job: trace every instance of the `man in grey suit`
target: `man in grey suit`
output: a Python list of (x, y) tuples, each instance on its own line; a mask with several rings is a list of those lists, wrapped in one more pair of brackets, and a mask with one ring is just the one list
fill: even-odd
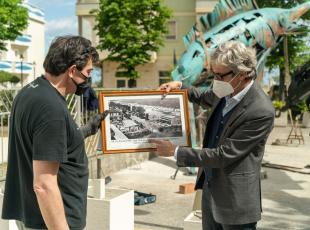
[[(266, 142), (274, 124), (274, 109), (269, 99), (254, 81), (256, 74), (256, 59), (255, 50), (245, 46), (242, 42), (232, 41), (219, 46), (211, 57), (211, 70), (214, 76), (212, 91), (202, 92), (197, 88), (188, 88), (188, 96), (190, 101), (199, 105), (211, 107), (211, 113), (208, 119), (202, 149), (176, 146), (169, 141), (152, 139), (149, 141), (156, 145), (158, 153), (162, 156), (175, 156), (178, 167), (186, 167), (193, 166), (200, 167), (196, 184), (196, 189), (203, 189), (202, 204), (202, 221), (204, 230), (235, 230), (256, 229), (256, 223), (260, 220), (262, 207), (261, 200), (260, 170)], [(174, 89), (183, 88), (181, 82), (173, 81), (159, 86), (168, 93)]]

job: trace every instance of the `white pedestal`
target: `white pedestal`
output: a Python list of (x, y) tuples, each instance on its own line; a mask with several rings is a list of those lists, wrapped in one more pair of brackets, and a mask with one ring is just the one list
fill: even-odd
[(184, 223), (184, 230), (202, 230), (202, 220), (198, 217), (194, 215), (195, 212), (194, 211), (192, 212), (185, 218)]
[(87, 202), (87, 218), (86, 222), (87, 224), (85, 230), (92, 230), (96, 229), (101, 230), (134, 230), (134, 190), (119, 189), (115, 189), (109, 188), (105, 190), (105, 198), (101, 199), (93, 198), (88, 198)]
[[(131, 190), (112, 188), (105, 189), (104, 179), (100, 180), (89, 180), (89, 188), (88, 195), (87, 204), (87, 213), (86, 226), (85, 230), (134, 230), (134, 192), (135, 191)], [(0, 218), (0, 230), (18, 230), (14, 220), (4, 220)], [(3, 193), (0, 193), (0, 209), (2, 214)]]
[(88, 197), (92, 198), (103, 199), (105, 198), (105, 179), (89, 179), (88, 182), (88, 193), (87, 191)]

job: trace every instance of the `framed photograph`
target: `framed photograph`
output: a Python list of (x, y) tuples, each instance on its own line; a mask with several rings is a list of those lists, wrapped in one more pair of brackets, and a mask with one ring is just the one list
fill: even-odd
[(154, 146), (148, 142), (148, 138), (167, 139), (179, 146), (191, 146), (190, 137), (187, 92), (184, 90), (172, 91), (167, 95), (163, 97), (163, 91), (122, 91), (100, 92), (100, 112), (107, 110), (111, 111), (102, 124), (102, 150), (104, 154), (119, 153), (137, 152), (154, 151)]

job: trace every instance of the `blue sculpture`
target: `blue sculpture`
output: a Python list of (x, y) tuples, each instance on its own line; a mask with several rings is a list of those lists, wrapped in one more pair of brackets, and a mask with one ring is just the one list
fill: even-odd
[[(200, 18), (200, 22), (194, 25), (192, 29), (183, 39), (187, 48), (186, 52), (182, 55), (176, 67), (172, 73), (173, 80), (182, 81), (184, 85), (190, 86), (198, 82), (202, 72), (209, 70), (210, 58), (216, 47), (220, 44), (230, 40), (239, 40), (248, 46), (255, 47), (257, 52), (257, 59), (258, 63), (257, 68), (258, 73), (263, 70), (265, 64), (266, 58), (270, 52), (281, 40), (284, 34), (297, 30), (303, 26), (302, 21), (298, 19), (310, 9), (310, 1), (291, 9), (269, 8), (258, 9), (255, 0), (220, 0), (213, 12), (205, 15)], [(202, 81), (201, 87), (207, 87), (207, 83)]]

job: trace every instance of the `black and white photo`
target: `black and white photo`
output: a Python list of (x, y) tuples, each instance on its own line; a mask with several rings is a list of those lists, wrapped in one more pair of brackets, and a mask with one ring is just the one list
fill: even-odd
[(102, 109), (111, 111), (105, 121), (103, 132), (103, 152), (106, 153), (125, 152), (123, 151), (131, 152), (144, 151), (152, 148), (151, 144), (147, 142), (149, 138), (157, 138), (168, 139), (176, 144), (185, 146), (189, 146), (189, 135), (188, 120), (187, 101), (186, 94), (182, 91), (173, 93), (163, 97), (162, 92), (134, 91), (136, 92), (129, 91), (120, 93), (110, 92), (102, 92), (100, 97)]

